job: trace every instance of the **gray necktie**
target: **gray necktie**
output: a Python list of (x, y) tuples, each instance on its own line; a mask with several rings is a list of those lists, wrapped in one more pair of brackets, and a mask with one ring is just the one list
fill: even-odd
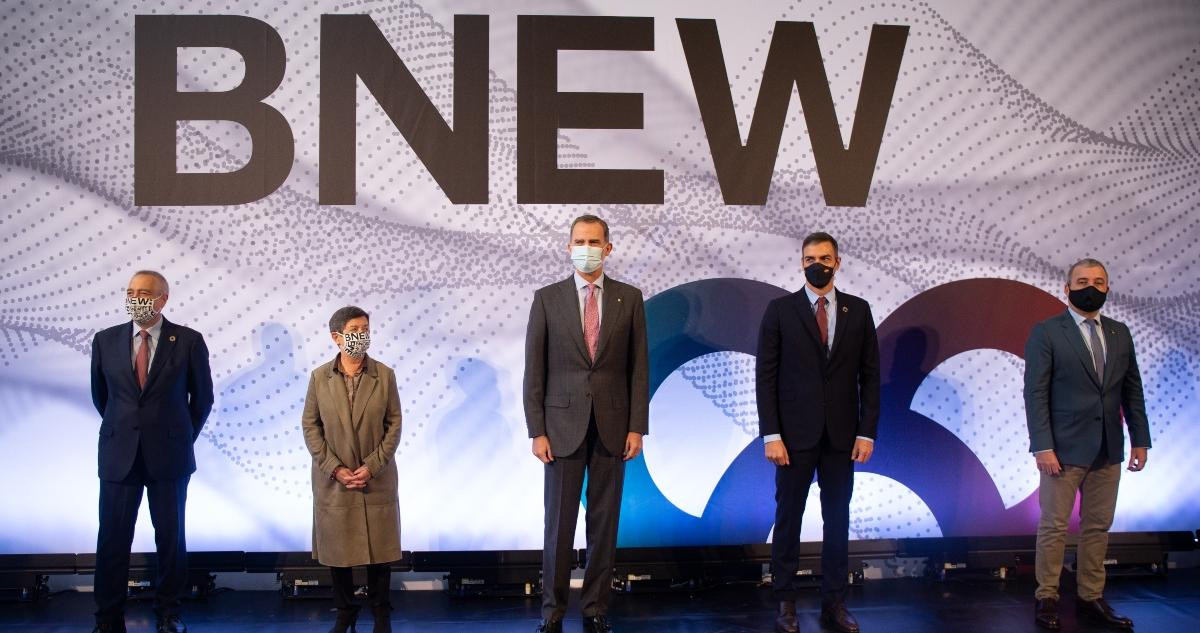
[(1091, 352), (1098, 377), (1103, 381), (1105, 360), (1103, 347), (1098, 333), (1099, 329), (1099, 322), (1095, 319), (1087, 319), (1086, 322), (1089, 327), (1090, 341)]

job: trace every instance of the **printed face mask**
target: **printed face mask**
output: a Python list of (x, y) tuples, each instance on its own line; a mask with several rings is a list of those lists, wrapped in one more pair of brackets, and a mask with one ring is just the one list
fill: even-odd
[(370, 337), (369, 332), (343, 332), (341, 334), (343, 341), (341, 348), (344, 353), (353, 358), (357, 359), (365, 356), (370, 344)]
[(1068, 294), (1069, 301), (1082, 312), (1089, 313), (1097, 311), (1102, 307), (1106, 299), (1106, 293), (1101, 291), (1094, 286), (1090, 285), (1080, 289), (1070, 290)]
[(143, 325), (152, 321), (158, 316), (158, 312), (154, 306), (155, 302), (161, 297), (154, 298), (146, 297), (127, 297), (125, 301), (125, 308), (127, 313), (134, 322), (140, 325)]
[(819, 262), (815, 262), (804, 269), (806, 279), (814, 288), (823, 288), (829, 284), (833, 277), (834, 273), (834, 269)]
[(578, 271), (585, 273), (589, 273), (593, 272), (601, 266), (603, 250), (601, 247), (597, 247), (584, 245), (577, 245), (572, 247), (571, 256), (572, 262)]

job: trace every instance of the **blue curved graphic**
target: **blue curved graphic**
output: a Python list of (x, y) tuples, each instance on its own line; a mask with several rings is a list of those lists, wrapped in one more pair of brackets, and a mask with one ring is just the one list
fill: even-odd
[[(949, 283), (922, 292), (895, 311), (879, 326), (882, 378), (882, 409), (876, 457), (858, 470), (888, 476), (912, 490), (928, 505), (945, 536), (1027, 533), (1033, 529), (1036, 513), (1033, 496), (1006, 510), (998, 490), (980, 460), (959, 438), (936, 422), (909, 409), (913, 396), (925, 377), (943, 361), (965, 351), (991, 347), (1023, 357), (1023, 344), (1031, 325), (1065, 308), (1059, 300), (1025, 283), (995, 279), (974, 279)], [(734, 545), (765, 542), (774, 521), (774, 468), (765, 460), (757, 439), (749, 442), (723, 475), (698, 519), (674, 506), (656, 486), (642, 456), (628, 463), (618, 542), (623, 548), (693, 545)], [(767, 304), (788, 291), (760, 282), (741, 279), (711, 279), (680, 285), (646, 301), (650, 359), (651, 397), (670, 374), (688, 361), (712, 352), (729, 351), (756, 354), (758, 325)]]

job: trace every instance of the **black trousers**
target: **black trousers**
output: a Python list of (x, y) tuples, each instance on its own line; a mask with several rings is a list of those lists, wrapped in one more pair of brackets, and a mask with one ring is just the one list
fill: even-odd
[(97, 607), (97, 621), (122, 620), (127, 592), (130, 550), (134, 536), (135, 526), (144, 488), (147, 493), (150, 515), (154, 529), (157, 558), (155, 612), (161, 617), (178, 614), (180, 606), (180, 597), (186, 585), (188, 573), (185, 534), (185, 508), (189, 476), (166, 480), (151, 480), (147, 475), (140, 447), (130, 472), (120, 481), (100, 480), (99, 525), (97, 541), (94, 597)]
[(548, 620), (561, 619), (566, 611), (571, 571), (574, 560), (573, 544), (583, 484), (586, 475), (586, 529), (587, 557), (582, 596), (582, 613), (586, 616), (606, 615), (610, 598), (625, 466), (623, 455), (610, 452), (599, 439), (593, 414), (585, 440), (574, 453), (564, 456), (555, 455), (554, 461), (546, 465), (544, 484), (545, 526), (542, 574), (543, 586), (542, 616)]
[(810, 487), (815, 473), (818, 480), (823, 521), (823, 540), (821, 557), (822, 575), (821, 589), (823, 604), (843, 603), (848, 583), (848, 551), (849, 505), (852, 494), (854, 469), (849, 451), (839, 451), (831, 447), (826, 436), (811, 450), (789, 451), (790, 466), (776, 466), (776, 510), (772, 549), (773, 593), (778, 601), (790, 601), (796, 598), (796, 573), (798, 569), (801, 524)]
[[(390, 592), (391, 572), (390, 563), (380, 563), (366, 566), (367, 570), (367, 602), (372, 608), (390, 606)], [(339, 609), (348, 609), (356, 606), (354, 598), (353, 567), (330, 567), (332, 577), (334, 605)]]

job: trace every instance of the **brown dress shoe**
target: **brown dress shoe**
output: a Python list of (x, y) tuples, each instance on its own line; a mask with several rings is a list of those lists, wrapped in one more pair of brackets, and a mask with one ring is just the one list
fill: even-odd
[(1059, 630), (1061, 626), (1058, 616), (1057, 600), (1052, 598), (1037, 600), (1035, 604), (1035, 623), (1040, 627), (1051, 630)]
[(1134, 626), (1133, 621), (1126, 617), (1116, 614), (1102, 597), (1092, 601), (1077, 599), (1076, 604), (1076, 609), (1079, 619), (1089, 623), (1103, 626), (1114, 629), (1132, 630)]
[(781, 601), (779, 607), (779, 613), (776, 619), (776, 625), (775, 629), (777, 633), (799, 633), (798, 625), (796, 617), (796, 612), (795, 603), (791, 601)]
[(840, 602), (826, 605), (823, 605), (820, 620), (823, 625), (833, 629), (842, 633), (859, 633), (859, 627), (855, 618), (849, 613), (844, 604)]

